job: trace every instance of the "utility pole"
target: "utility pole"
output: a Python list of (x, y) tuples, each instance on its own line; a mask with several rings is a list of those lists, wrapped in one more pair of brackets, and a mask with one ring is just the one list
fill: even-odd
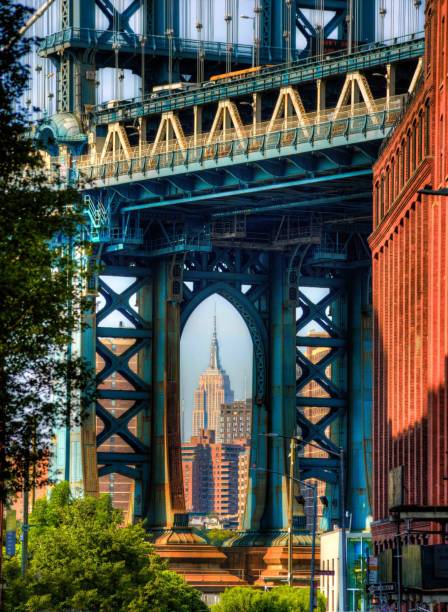
[(314, 597), (314, 592), (315, 584), (314, 586), (315, 564), (315, 550), (317, 522), (317, 484), (315, 483), (312, 485), (308, 485), (312, 487), (313, 497), (313, 510), (312, 533), (312, 546), (311, 557), (310, 580), (310, 612), (314, 611), (315, 604)]
[(343, 609), (344, 611), (348, 610), (347, 603), (347, 548), (346, 525), (345, 494), (345, 469), (344, 450), (341, 446), (339, 450), (340, 466), (340, 499), (341, 517), (342, 521), (341, 526), (341, 545), (342, 549), (341, 553), (342, 567), (342, 595)]
[(290, 441), (290, 466), (288, 503), (289, 503), (288, 550), (288, 583), (291, 588), (294, 582), (293, 577), (293, 500), (294, 478), (294, 470), (296, 446), (296, 440), (293, 436)]
[(28, 523), (29, 507), (29, 501), (28, 484), (26, 481), (23, 491), (23, 512), (22, 535), (22, 544), (21, 567), (21, 572), (23, 578), (26, 572), (28, 559), (28, 535), (29, 527)]

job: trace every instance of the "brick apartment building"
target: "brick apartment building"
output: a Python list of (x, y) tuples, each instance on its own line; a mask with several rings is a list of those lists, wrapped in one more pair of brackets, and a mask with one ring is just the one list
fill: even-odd
[[(134, 489), (134, 481), (118, 473), (99, 477), (99, 487), (100, 493), (107, 493), (111, 495), (114, 506), (124, 511), (125, 521), (132, 513), (132, 508)], [(99, 399), (99, 404), (111, 413), (115, 417), (119, 418), (132, 406), (133, 402), (124, 400)], [(122, 338), (102, 338), (101, 341), (110, 352), (117, 355), (121, 355), (133, 345), (133, 340)], [(128, 444), (118, 435), (113, 435), (98, 448), (102, 452), (118, 452), (125, 453), (130, 451)], [(117, 372), (113, 372), (99, 387), (105, 389), (127, 390), (135, 388)], [(135, 417), (128, 422), (128, 430), (132, 435), (137, 435), (137, 418)], [(137, 372), (139, 358), (135, 355), (129, 359), (129, 367), (131, 371)], [(98, 373), (104, 366), (103, 359), (96, 353), (96, 367)], [(105, 428), (101, 419), (97, 417), (97, 436)]]
[(447, 610), (448, 593), (448, 550), (434, 545), (447, 541), (439, 534), (448, 516), (448, 385), (448, 198), (419, 192), (425, 188), (440, 189), (448, 186), (448, 62), (448, 0), (427, 0), (425, 11), (426, 51), (419, 78), (408, 107), (400, 123), (386, 143), (374, 168), (374, 226), (370, 241), (373, 257), (373, 295), (374, 317), (373, 504), (374, 520), (372, 532), (379, 561), (380, 579), (385, 582), (400, 581), (403, 599), (410, 608), (416, 602), (437, 605), (437, 610)]
[(186, 507), (188, 512), (207, 513), (215, 513), (221, 518), (237, 522), (239, 509), (241, 505), (239, 490), (242, 486), (239, 475), (240, 461), (240, 456), (247, 452), (247, 446), (240, 444), (225, 444), (215, 442), (215, 435), (213, 430), (202, 430), (199, 436), (192, 436), (190, 442), (182, 443), (182, 461)]
[(225, 444), (231, 444), (238, 440), (250, 440), (251, 435), (252, 417), (252, 399), (246, 400), (238, 400), (231, 403), (222, 404), (220, 410), (217, 436), (217, 440)]

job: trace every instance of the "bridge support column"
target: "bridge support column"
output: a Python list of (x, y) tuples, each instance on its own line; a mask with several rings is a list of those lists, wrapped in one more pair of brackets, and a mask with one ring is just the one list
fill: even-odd
[[(96, 429), (96, 416), (95, 403), (93, 402), (85, 408), (85, 412), (80, 430), (82, 455), (81, 459), (82, 469), (83, 491), (85, 495), (98, 496), (99, 492), (99, 486), (97, 460)], [(84, 328), (81, 333), (81, 351), (88, 367), (94, 372), (96, 365), (96, 328), (95, 297), (89, 295), (88, 300), (88, 304), (83, 317)], [(66, 471), (70, 471), (70, 466), (66, 466)], [(68, 455), (68, 462), (72, 459)]]
[(181, 528), (188, 528), (188, 519), (185, 509), (182, 475), (181, 458), (179, 396), (179, 358), (180, 338), (179, 305), (168, 301), (167, 289), (168, 281), (168, 266), (165, 260), (156, 263), (154, 271), (153, 318), (153, 408), (152, 425), (151, 496), (149, 522), (149, 527), (156, 532)]
[[(268, 413), (269, 433), (280, 434), (280, 436), (291, 436), (295, 434), (295, 329), (294, 308), (285, 302), (285, 273), (281, 254), (272, 255), (270, 278), (270, 329), (269, 394)], [(289, 460), (288, 455), (289, 441), (281, 437), (269, 437), (268, 442), (268, 462), (267, 487), (266, 506), (261, 526), (262, 531), (286, 530), (288, 522), (288, 478)]]
[(349, 407), (347, 428), (349, 444), (347, 448), (347, 508), (351, 514), (351, 525), (354, 530), (363, 530), (368, 528), (368, 519), (371, 514), (371, 485), (372, 463), (371, 436), (372, 382), (372, 312), (369, 302), (369, 276), (365, 268), (353, 273), (350, 287), (349, 312)]

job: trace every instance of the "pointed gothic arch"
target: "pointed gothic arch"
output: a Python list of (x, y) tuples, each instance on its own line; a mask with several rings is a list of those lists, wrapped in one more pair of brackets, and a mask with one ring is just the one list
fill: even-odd
[[(219, 295), (231, 304), (238, 312), (247, 326), (252, 340), (253, 350), (253, 378), (252, 387), (253, 391), (252, 418), (251, 430), (252, 434), (252, 439), (249, 464), (262, 468), (266, 460), (266, 437), (258, 435), (267, 432), (268, 423), (267, 404), (267, 370), (268, 336), (264, 322), (252, 303), (243, 293), (230, 285), (222, 282), (212, 282), (194, 293), (189, 293), (189, 299), (182, 304), (181, 317), (181, 334), (190, 316), (203, 301), (215, 294)], [(243, 522), (244, 528), (248, 528), (254, 524), (260, 523), (265, 504), (260, 502), (265, 497), (267, 482), (267, 475), (263, 471), (254, 473), (250, 471), (249, 475), (246, 505)]]

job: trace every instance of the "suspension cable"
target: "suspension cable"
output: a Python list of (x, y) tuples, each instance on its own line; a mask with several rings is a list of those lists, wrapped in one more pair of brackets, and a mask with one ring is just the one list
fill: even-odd
[(196, 5), (196, 22), (195, 26), (197, 31), (197, 37), (198, 41), (197, 50), (197, 58), (196, 79), (198, 83), (202, 83), (204, 80), (204, 54), (202, 37), (203, 25), (203, 0), (197, 0)]
[(140, 0), (140, 31), (141, 53), (141, 84), (140, 91), (142, 100), (145, 95), (145, 71), (146, 65), (145, 47), (147, 38), (146, 33), (147, 21), (146, 17), (145, 4), (145, 0)]
[(255, 18), (254, 27), (254, 37), (255, 53), (254, 62), (255, 66), (260, 66), (260, 56), (261, 34), (261, 17), (263, 9), (260, 4), (260, 0), (255, 0), (254, 11), (254, 20)]
[(231, 72), (232, 66), (233, 38), (233, 31), (232, 24), (233, 16), (232, 14), (233, 4), (232, 0), (226, 0), (225, 11), (224, 19), (226, 24), (226, 71), (227, 73)]
[(169, 49), (168, 74), (168, 81), (170, 85), (172, 84), (173, 74), (173, 36), (174, 32), (173, 27), (173, 9), (172, 0), (165, 0), (165, 33), (168, 38)]

